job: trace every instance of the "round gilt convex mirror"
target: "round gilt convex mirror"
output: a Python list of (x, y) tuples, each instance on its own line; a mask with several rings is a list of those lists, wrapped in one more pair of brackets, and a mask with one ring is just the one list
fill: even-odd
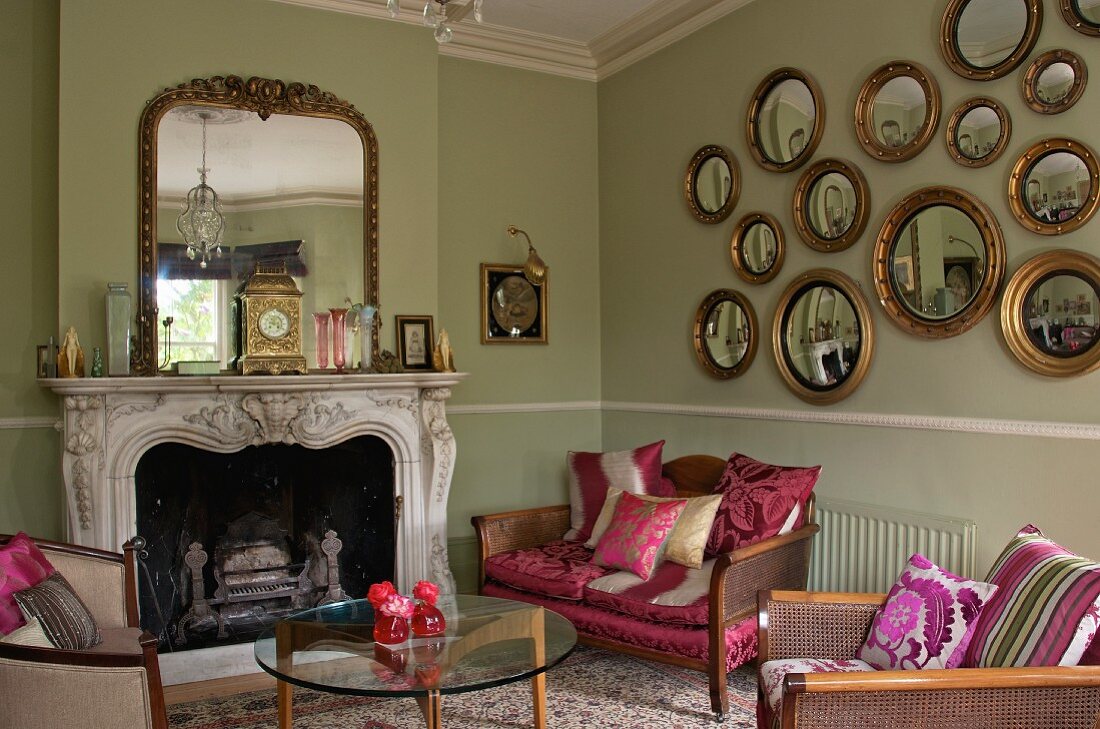
[(859, 238), (866, 226), (870, 204), (868, 187), (864, 176), (856, 166), (844, 160), (831, 158), (818, 161), (803, 173), (796, 188), (793, 201), (793, 213), (797, 231), (805, 243), (816, 251), (833, 252), (847, 249)]
[(739, 169), (735, 160), (728, 150), (718, 145), (706, 145), (696, 152), (689, 163), (684, 180), (684, 193), (689, 207), (695, 218), (704, 223), (715, 224), (724, 220), (731, 214), (739, 197), (741, 181)]
[(1037, 142), (1016, 161), (1009, 178), (1009, 203), (1015, 219), (1028, 230), (1045, 235), (1057, 235), (1075, 230), (1090, 220), (1100, 204), (1100, 169), (1094, 152), (1084, 144), (1067, 138), (1053, 138)]
[(939, 87), (927, 69), (915, 63), (906, 61), (894, 61), (877, 69), (864, 83), (857, 98), (854, 117), (857, 139), (864, 150), (871, 156), (882, 161), (899, 162), (911, 159), (925, 148), (933, 136), (938, 125), (941, 106)]
[(737, 274), (745, 281), (755, 284), (762, 284), (774, 278), (782, 267), (785, 255), (785, 246), (782, 228), (773, 216), (760, 212), (753, 212), (745, 215), (739, 222), (731, 238), (730, 251), (732, 263)]
[(817, 147), (824, 129), (825, 111), (822, 94), (817, 84), (805, 72), (792, 68), (780, 68), (763, 80), (755, 91), (748, 110), (747, 129), (749, 147), (755, 159), (764, 169), (780, 172), (788, 172), (801, 166), (810, 159)]
[(773, 349), (777, 365), (785, 383), (796, 396), (812, 404), (823, 405), (834, 403), (850, 395), (865, 378), (873, 357), (874, 330), (868, 305), (854, 280), (839, 271), (828, 269), (815, 269), (799, 276), (787, 287), (779, 301), (773, 326)]
[(1086, 253), (1067, 250), (1054, 250), (1037, 255), (1028, 261), (1012, 276), (1006, 290), (1001, 309), (1002, 333), (1011, 352), (1024, 366), (1040, 374), (1051, 376), (1070, 376), (1084, 374), (1100, 367), (1100, 346), (1096, 346), (1100, 303), (1100, 260)]
[(1005, 246), (1002, 232), (991, 210), (976, 197), (960, 189), (948, 187), (929, 187), (911, 194), (896, 205), (887, 218), (876, 240), (873, 259), (876, 292), (890, 319), (906, 332), (929, 338), (952, 337), (969, 330), (991, 310), (1004, 274)]
[(1003, 77), (1019, 66), (1033, 49), (1041, 29), (1043, 13), (1042, 0), (950, 0), (941, 22), (940, 41), (941, 52), (948, 66), (957, 74), (967, 79), (986, 81)]
[(949, 153), (954, 161), (963, 166), (975, 168), (987, 166), (1003, 154), (1011, 134), (1011, 122), (1007, 113), (999, 103), (987, 97), (977, 97), (966, 101), (958, 107), (952, 115), (947, 127), (947, 144)]
[(697, 359), (707, 372), (720, 379), (727, 379), (739, 376), (747, 370), (755, 356), (759, 335), (759, 328), (754, 310), (746, 298), (738, 292), (728, 289), (719, 289), (708, 295), (699, 306), (695, 317), (693, 333), (693, 345)]
[(1059, 0), (1060, 9), (1064, 19), (1073, 29), (1083, 34), (1091, 36), (1100, 36), (1100, 4), (1093, 0)]
[(1082, 59), (1077, 55), (1065, 49), (1060, 49), (1043, 53), (1029, 66), (1022, 79), (1022, 92), (1026, 103), (1032, 110), (1045, 114), (1055, 114), (1063, 112), (1072, 107), (1083, 95), (1087, 81), (1087, 69)]

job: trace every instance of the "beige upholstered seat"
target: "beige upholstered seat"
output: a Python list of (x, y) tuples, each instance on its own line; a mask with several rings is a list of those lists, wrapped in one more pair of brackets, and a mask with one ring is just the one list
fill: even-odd
[[(47, 541), (34, 540), (50, 562), (66, 578), (94, 616), (103, 636), (103, 642), (88, 651), (74, 651), (0, 643), (0, 729), (106, 729), (168, 729), (156, 650), (156, 637), (139, 629), (133, 546), (125, 544), (125, 555)], [(0, 544), (5, 544), (10, 536), (0, 534)]]

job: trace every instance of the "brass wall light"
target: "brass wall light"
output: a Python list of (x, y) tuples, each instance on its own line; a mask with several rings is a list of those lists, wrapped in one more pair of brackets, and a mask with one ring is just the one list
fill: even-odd
[(528, 247), (528, 257), (523, 267), (524, 276), (532, 285), (542, 285), (545, 281), (548, 269), (547, 265), (541, 258), (533, 246), (527, 233), (513, 225), (509, 225), (506, 230), (512, 238), (521, 233), (526, 240)]

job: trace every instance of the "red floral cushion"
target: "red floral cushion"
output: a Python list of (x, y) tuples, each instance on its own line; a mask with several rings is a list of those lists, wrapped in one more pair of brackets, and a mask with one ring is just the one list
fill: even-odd
[(555, 541), (534, 548), (508, 551), (488, 558), (485, 563), (485, 572), (487, 577), (517, 589), (548, 596), (576, 600), (582, 599), (584, 586), (592, 580), (603, 576), (611, 571), (591, 562), (593, 552), (577, 542)]
[(6, 545), (0, 547), (0, 635), (5, 635), (25, 624), (22, 614), (14, 599), (15, 593), (37, 585), (55, 572), (54, 568), (29, 537), (21, 531), (10, 539)]
[(706, 554), (717, 555), (778, 535), (791, 517), (795, 507), (799, 506), (799, 514), (805, 513), (805, 504), (820, 474), (821, 467), (788, 467), (767, 464), (735, 452), (730, 457), (723, 475), (714, 490), (723, 494), (707, 544)]
[(630, 450), (603, 453), (569, 452), (567, 458), (570, 482), (570, 529), (563, 538), (570, 541), (586, 542), (599, 515), (609, 487), (636, 494), (662, 495), (666, 492), (661, 482), (663, 440)]

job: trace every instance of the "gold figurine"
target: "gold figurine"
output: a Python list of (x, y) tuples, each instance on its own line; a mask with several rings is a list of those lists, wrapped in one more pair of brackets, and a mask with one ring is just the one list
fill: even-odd
[(66, 332), (58, 361), (58, 376), (64, 378), (73, 378), (84, 377), (84, 354), (80, 346), (75, 327), (70, 326)]

